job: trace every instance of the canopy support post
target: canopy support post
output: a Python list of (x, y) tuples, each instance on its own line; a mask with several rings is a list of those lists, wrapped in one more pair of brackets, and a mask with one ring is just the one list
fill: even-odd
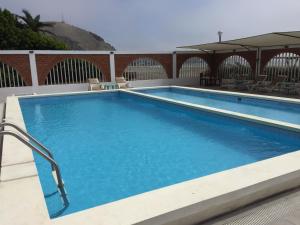
[(260, 74), (261, 68), (261, 48), (257, 48), (256, 57), (256, 70), (255, 75), (256, 79)]

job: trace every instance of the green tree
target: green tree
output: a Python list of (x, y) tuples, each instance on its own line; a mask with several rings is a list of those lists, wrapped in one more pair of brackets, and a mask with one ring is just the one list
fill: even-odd
[[(26, 26), (19, 21), (17, 16), (13, 14), (9, 11), (5, 9), (4, 10), (0, 9), (0, 49), (5, 50), (27, 50), (31, 49), (38, 50), (61, 50), (68, 49), (66, 44), (44, 34), (33, 30), (28, 26)], [(39, 24), (39, 30), (41, 27)]]
[(24, 15), (25, 16), (16, 16), (21, 19), (21, 20), (24, 24), (25, 27), (32, 30), (32, 31), (37, 32), (43, 31), (42, 29), (43, 27), (52, 26), (52, 24), (48, 23), (41, 22), (40, 19), (40, 15), (38, 15), (34, 17), (30, 14), (28, 10), (24, 9), (22, 11)]

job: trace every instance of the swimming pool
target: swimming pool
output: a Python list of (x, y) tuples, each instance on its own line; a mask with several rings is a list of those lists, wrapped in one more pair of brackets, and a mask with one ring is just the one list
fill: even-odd
[(293, 132), (217, 115), (159, 101), (149, 99), (123, 92), (113, 92), (97, 94), (65, 96), (25, 98), (19, 99), (27, 130), (53, 151), (55, 159), (61, 168), (70, 203), (69, 207), (63, 209), (52, 177), (50, 176), (51, 170), (48, 164), (38, 156), (34, 155), (50, 217), (55, 217), (65, 215), (82, 210), (174, 184), (280, 155), (300, 149), (300, 133)]
[(220, 109), (222, 109), (240, 113), (258, 116), (261, 117), (290, 123), (300, 125), (300, 104), (296, 104), (271, 100), (259, 99), (258, 98), (241, 96), (214, 92), (198, 91), (187, 88), (166, 87), (164, 88), (157, 88), (141, 90), (135, 90), (142, 93), (171, 99), (180, 101), (202, 105)]

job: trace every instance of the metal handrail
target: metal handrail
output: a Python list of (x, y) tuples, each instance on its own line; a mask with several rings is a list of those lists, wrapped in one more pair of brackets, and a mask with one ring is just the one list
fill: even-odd
[[(29, 134), (26, 131), (15, 124), (14, 123), (3, 121), (5, 122), (0, 123), (0, 128), (3, 127), (9, 126), (12, 127), (18, 131), (23, 135), (29, 139), (37, 145), (42, 148), (42, 150), (46, 152), (50, 158), (52, 158), (54, 161), (54, 158), (51, 152), (43, 145), (33, 137)], [(53, 172), (54, 170), (54, 169), (52, 165), (51, 164), (52, 170)]]
[(43, 152), (39, 150), (39, 149), (15, 132), (11, 131), (0, 131), (0, 136), (4, 136), (7, 135), (15, 137), (17, 139), (37, 153), (49, 162), (54, 170), (56, 174), (58, 185), (57, 185), (59, 189), (62, 196), (63, 201), (65, 206), (66, 206), (70, 203), (69, 202), (67, 198), (66, 193), (62, 179), (60, 170), (58, 165), (54, 160), (54, 159)]

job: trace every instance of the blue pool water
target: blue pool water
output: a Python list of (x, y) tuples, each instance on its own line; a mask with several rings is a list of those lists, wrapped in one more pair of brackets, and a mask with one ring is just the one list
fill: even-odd
[(258, 116), (267, 118), (296, 124), (300, 126), (300, 104), (284, 103), (284, 102), (265, 100), (253, 98), (243, 97), (242, 96), (239, 100), (237, 96), (213, 93), (203, 92), (185, 89), (171, 87), (169, 88), (159, 88), (155, 89), (139, 90), (138, 92), (181, 101), (208, 106), (221, 109), (228, 110), (236, 112)]
[(300, 149), (300, 134), (279, 129), (207, 113), (133, 95), (128, 93), (117, 92), (111, 93), (53, 97), (44, 97), (19, 99), (27, 130), (36, 137), (50, 149), (61, 168), (70, 204), (67, 208), (63, 208), (48, 163), (37, 155), (34, 155), (38, 170), (49, 213), (52, 218), (68, 214), (142, 193), (177, 183), (276, 156)]

